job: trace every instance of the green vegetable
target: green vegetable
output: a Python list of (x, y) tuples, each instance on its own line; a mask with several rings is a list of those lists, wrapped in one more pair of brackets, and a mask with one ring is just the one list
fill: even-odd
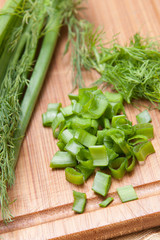
[(92, 188), (92, 190), (99, 194), (103, 196), (106, 196), (109, 190), (111, 183), (111, 176), (107, 174), (103, 173), (99, 171), (98, 171), (95, 176)]
[(83, 213), (84, 211), (84, 210), (86, 203), (86, 194), (84, 193), (78, 192), (73, 190), (73, 194), (74, 200), (72, 211), (73, 210), (78, 213)]
[(104, 208), (105, 207), (109, 205), (114, 199), (111, 197), (109, 197), (103, 201), (99, 204), (99, 206)]
[(123, 203), (126, 202), (138, 199), (137, 195), (132, 185), (127, 185), (129, 186), (125, 186), (118, 188), (117, 189), (118, 194), (120, 198)]
[(129, 172), (133, 171), (134, 168), (136, 164), (136, 159), (134, 155), (133, 156), (129, 156), (126, 161), (125, 168), (127, 172)]
[(117, 179), (121, 179), (125, 174), (126, 170), (125, 165), (126, 167), (126, 161), (127, 159), (123, 157), (118, 157), (120, 158), (117, 158), (110, 162), (109, 167), (112, 176)]
[(50, 165), (51, 168), (58, 168), (73, 167), (77, 165), (77, 163), (75, 159), (69, 152), (57, 151), (53, 158), (52, 159)]
[(154, 137), (153, 126), (151, 123), (140, 123), (138, 124), (137, 124), (133, 127), (135, 127), (135, 134), (138, 135), (143, 135), (147, 137), (149, 139), (153, 138)]
[(100, 145), (96, 146), (90, 146), (89, 149), (91, 156), (93, 160), (93, 165), (96, 166), (107, 166), (109, 161), (107, 154), (106, 147), (103, 145)]
[[(134, 99), (140, 99), (144, 98), (149, 100), (152, 103), (159, 108), (160, 98), (160, 88), (159, 83), (160, 79), (160, 75), (159, 56), (160, 58), (159, 48), (157, 42), (150, 39), (151, 38), (146, 39), (142, 37), (139, 33), (134, 34), (133, 38), (130, 40), (129, 44), (125, 44), (124, 47), (117, 43), (115, 39), (107, 47), (101, 42), (103, 32), (96, 30), (95, 32), (91, 28), (87, 36), (87, 33), (83, 35), (83, 43), (86, 43), (85, 47), (81, 44), (73, 44), (75, 51), (78, 51), (79, 61), (76, 61), (75, 70), (78, 74), (79, 79), (82, 79), (81, 70), (82, 66), (88, 70), (91, 69), (95, 69), (101, 76), (99, 80), (94, 83), (97, 85), (103, 84), (110, 85), (120, 94), (128, 104)], [(91, 40), (87, 42), (88, 39), (92, 39)], [(75, 62), (76, 57), (74, 57)], [(155, 104), (158, 103), (158, 106)]]
[(139, 113), (136, 117), (138, 123), (147, 123), (151, 122), (151, 118), (148, 111), (146, 110), (142, 111), (144, 112)]
[(77, 141), (78, 141), (83, 145), (87, 147), (95, 145), (97, 140), (97, 137), (91, 134), (86, 131), (81, 129), (77, 129), (74, 136)]
[(91, 167), (91, 168), (82, 164), (83, 163), (81, 163), (77, 165), (76, 168), (77, 170), (81, 172), (85, 181), (91, 176), (94, 171), (94, 168)]
[[(65, 172), (66, 180), (75, 185), (81, 185), (96, 171), (96, 175), (93, 183), (92, 190), (105, 197), (108, 192), (111, 184), (111, 176), (117, 179), (121, 179), (126, 174), (132, 171), (136, 164), (136, 160), (143, 160), (150, 154), (154, 152), (154, 148), (149, 140), (153, 135), (153, 126), (149, 123), (142, 123), (132, 126), (132, 122), (128, 120), (126, 115), (115, 115), (118, 111), (112, 112), (111, 110), (110, 120), (106, 115), (108, 106), (119, 103), (123, 110), (122, 100), (122, 96), (118, 94), (105, 93), (105, 97), (103, 97), (103, 93), (97, 90), (97, 86), (92, 88), (83, 88), (79, 89), (79, 94), (75, 96), (71, 95), (71, 104), (68, 109), (67, 107), (58, 109), (56, 117), (52, 120), (52, 128), (59, 140), (57, 144), (61, 151), (55, 154), (51, 162), (50, 166), (54, 168), (62, 167), (62, 168), (66, 167)], [(105, 207), (112, 199), (107, 199), (99, 205)], [(102, 108), (97, 101), (98, 101), (99, 97), (106, 107)], [(98, 166), (101, 171), (97, 171), (95, 170)], [(110, 171), (111, 175), (105, 174)], [(113, 99), (113, 103), (109, 101)], [(74, 114), (72, 113), (74, 108)]]
[(45, 113), (43, 113), (42, 118), (43, 126), (50, 127), (53, 121), (57, 114), (57, 111), (55, 110), (49, 110)]
[(78, 153), (83, 147), (81, 144), (72, 139), (67, 143), (66, 147), (65, 145), (65, 150), (71, 153), (71, 154), (76, 156)]
[[(62, 1), (56, 0), (37, 0), (33, 1), (25, 0), (15, 0), (17, 1), (8, 0), (0, 15), (0, 64), (1, 68), (0, 81), (0, 127), (0, 147), (1, 151), (0, 168), (1, 175), (0, 182), (1, 206), (2, 217), (8, 221), (10, 221), (12, 216), (9, 210), (9, 203), (10, 203), (7, 192), (7, 188), (13, 185), (14, 181), (14, 172), (19, 153), (20, 148), (23, 138), (37, 99), (51, 59), (59, 33), (60, 26), (64, 23), (70, 28), (73, 18), (76, 19), (79, 12), (81, 1), (77, 0)], [(43, 115), (43, 123), (45, 126), (49, 126), (55, 118), (56, 111), (59, 112), (60, 104), (55, 111), (55, 108), (52, 103), (47, 109), (47, 113)], [(53, 131), (56, 138), (63, 127), (64, 122), (57, 119), (59, 122)], [(38, 52), (37, 50), (37, 46), (41, 46)], [(59, 131), (55, 131), (57, 127), (59, 127)], [(80, 31), (78, 27), (76, 31)]]
[(69, 167), (68, 166), (65, 170), (65, 174), (66, 178), (67, 181), (73, 184), (80, 185), (84, 183), (84, 178), (82, 173), (78, 172), (74, 169)]
[(146, 142), (135, 146), (133, 149), (133, 151), (138, 161), (144, 161), (148, 155), (153, 154), (151, 153), (155, 153), (154, 147), (153, 146), (151, 142)]

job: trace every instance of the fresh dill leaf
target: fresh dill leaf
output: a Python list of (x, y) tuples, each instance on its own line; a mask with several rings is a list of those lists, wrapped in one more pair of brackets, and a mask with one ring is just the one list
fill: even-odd
[(126, 102), (130, 103), (134, 99), (139, 99), (143, 98), (148, 100), (157, 107), (159, 108), (160, 100), (160, 55), (158, 42), (152, 39), (140, 37), (142, 36), (137, 32), (130, 41), (129, 45), (121, 46), (115, 41), (107, 48), (102, 44), (98, 47), (93, 44), (92, 47), (92, 54), (88, 54), (91, 52), (90, 48), (86, 50), (87, 54), (83, 54), (83, 66), (87, 69), (94, 69), (101, 74), (101, 78), (94, 83), (98, 85), (105, 84), (110, 85), (117, 91), (122, 94)]
[(80, 87), (80, 88), (85, 86), (85, 84), (83, 80), (81, 69), (83, 67), (87, 69), (91, 68), (93, 66), (90, 62), (91, 59), (95, 54), (101, 43), (103, 36), (103, 31), (98, 28), (94, 31), (94, 26), (89, 22), (86, 20), (81, 18), (79, 14), (79, 10), (83, 10), (84, 8), (80, 6), (82, 6), (83, 0), (72, 0), (65, 2), (63, 7), (60, 5), (64, 11), (63, 15), (64, 17), (64, 25), (66, 25), (68, 29), (68, 39), (64, 52), (65, 55), (69, 48), (70, 45), (71, 47), (71, 54), (73, 70), (72, 72), (73, 74), (72, 78), (73, 88)]

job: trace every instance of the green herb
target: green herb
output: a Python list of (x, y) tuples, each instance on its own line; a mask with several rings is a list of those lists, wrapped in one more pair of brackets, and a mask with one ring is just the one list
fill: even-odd
[(84, 183), (84, 179), (83, 174), (77, 171), (73, 168), (71, 168), (67, 167), (65, 170), (65, 172), (66, 180), (73, 184), (80, 185)]
[[(102, 40), (104, 35), (104, 32), (97, 29), (94, 31), (92, 26), (89, 23), (88, 26), (85, 22), (82, 25), (82, 36), (78, 32), (76, 40), (72, 37), (71, 38), (72, 45), (74, 49), (73, 61), (74, 65), (74, 69), (76, 73), (76, 83), (82, 80), (81, 68), (83, 67), (88, 70), (89, 69), (94, 69), (102, 76), (94, 84), (98, 85), (102, 84), (109, 85), (123, 96), (124, 100), (129, 103), (134, 99), (147, 99), (157, 107), (159, 108), (160, 98), (160, 54), (159, 50), (158, 43), (148, 38), (144, 38), (138, 33), (135, 34), (128, 45), (126, 44), (123, 46), (118, 44), (116, 40), (110, 41), (110, 45), (102, 44)], [(73, 28), (74, 33), (76, 34), (76, 29)], [(78, 26), (77, 21), (75, 26)], [(158, 103), (158, 106), (155, 104)]]
[(118, 194), (120, 198), (123, 203), (126, 202), (138, 199), (137, 195), (132, 185), (127, 185), (129, 186), (126, 186), (118, 188), (117, 189)]
[[(10, 201), (7, 192), (7, 188), (13, 185), (14, 181), (14, 172), (19, 153), (20, 148), (23, 138), (37, 99), (51, 59), (56, 43), (59, 34), (59, 30), (62, 23), (66, 19), (72, 18), (72, 14), (79, 11), (78, 7), (81, 1), (70, 0), (66, 2), (65, 0), (60, 1), (56, 0), (37, 0), (33, 1), (25, 0), (8, 0), (0, 15), (0, 63), (1, 67), (0, 82), (0, 150), (1, 154), (0, 159), (0, 184), (1, 206), (2, 218), (7, 221), (10, 221), (12, 217), (9, 208)], [(57, 125), (53, 131), (54, 135), (58, 134), (56, 130), (58, 126), (60, 131), (63, 127), (63, 118), (58, 118), (56, 112), (59, 111), (60, 106), (55, 110), (52, 105), (47, 109), (47, 113), (43, 115), (43, 124), (46, 126), (50, 126), (56, 115)], [(41, 40), (40, 51), (36, 51)]]
[[(121, 179), (126, 173), (133, 171), (136, 164), (136, 160), (144, 160), (150, 154), (155, 152), (152, 144), (149, 140), (153, 135), (153, 125), (150, 123), (140, 123), (133, 126), (131, 121), (128, 120), (126, 115), (115, 115), (116, 111), (111, 115), (107, 108), (112, 103), (117, 104), (121, 103), (121, 109), (123, 109), (123, 97), (119, 94), (104, 93), (95, 87), (92, 88), (80, 88), (78, 95), (74, 96), (68, 95), (71, 99), (71, 105), (69, 105), (69, 113), (73, 113), (73, 109), (75, 109), (75, 102), (78, 107), (78, 111), (68, 116), (62, 109), (68, 109), (68, 107), (58, 109), (56, 117), (54, 118), (51, 126), (54, 131), (54, 136), (59, 139), (57, 144), (60, 150), (53, 157), (50, 164), (51, 168), (66, 168), (65, 171), (66, 180), (73, 184), (79, 185), (84, 184), (90, 176), (96, 171), (94, 180), (92, 190), (101, 195), (106, 196), (109, 190), (111, 183), (111, 176), (117, 179)], [(103, 109), (96, 101), (100, 98), (103, 103)], [(97, 171), (96, 170), (97, 167), (105, 172)], [(113, 95), (113, 102), (110, 102)], [(104, 205), (108, 203), (107, 199)], [(111, 118), (108, 118), (108, 113)]]
[(99, 204), (99, 206), (104, 208), (105, 207), (109, 205), (114, 199), (111, 197), (109, 197), (103, 201)]
[(93, 190), (97, 193), (103, 196), (106, 196), (109, 190), (111, 183), (111, 176), (105, 173), (98, 171), (95, 176), (93, 184), (92, 189)]
[(148, 111), (146, 110), (148, 109), (145, 110), (137, 115), (136, 118), (138, 123), (148, 123), (152, 121), (152, 120)]
[(86, 194), (84, 193), (79, 192), (75, 191), (73, 191), (73, 193), (74, 201), (72, 210), (73, 210), (78, 213), (83, 213), (84, 211), (84, 210), (86, 203)]

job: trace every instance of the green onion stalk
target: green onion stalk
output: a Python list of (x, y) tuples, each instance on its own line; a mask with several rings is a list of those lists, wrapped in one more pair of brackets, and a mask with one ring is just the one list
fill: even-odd
[(81, 1), (70, 0), (66, 2), (65, 0), (35, 0), (31, 1), (27, 0), (18, 0), (16, 1), (8, 0), (5, 5), (0, 14), (0, 62), (1, 66), (0, 83), (0, 196), (1, 212), (3, 220), (6, 222), (12, 221), (12, 216), (9, 205), (10, 205), (10, 200), (7, 191), (7, 189), (13, 185), (15, 180), (15, 168), (22, 142), (33, 111), (49, 65), (58, 38), (61, 25), (67, 22), (69, 27), (70, 22), (69, 19), (74, 17), (75, 19), (78, 11), (78, 7)]

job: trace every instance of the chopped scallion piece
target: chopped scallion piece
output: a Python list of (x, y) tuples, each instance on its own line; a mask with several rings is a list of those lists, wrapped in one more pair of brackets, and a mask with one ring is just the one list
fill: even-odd
[(153, 146), (151, 142), (149, 142), (151, 141), (147, 142), (137, 145), (133, 148), (133, 151), (138, 161), (144, 161), (148, 155), (153, 154), (151, 153), (155, 153), (154, 147)]
[(135, 130), (135, 134), (138, 135), (143, 135), (147, 137), (149, 139), (153, 138), (154, 137), (153, 126), (151, 123), (140, 123), (138, 124), (137, 124), (134, 126)]
[(126, 202), (138, 199), (137, 195), (132, 185), (128, 185), (123, 187), (117, 188), (117, 191), (120, 198), (123, 203)]
[(63, 125), (65, 121), (65, 119), (62, 114), (63, 113), (58, 113), (56, 117), (54, 118), (51, 126), (52, 128), (54, 137), (57, 138), (58, 137), (57, 135), (58, 131), (57, 133), (56, 130), (60, 125), (61, 123)]
[(71, 116), (73, 113), (72, 109), (72, 105), (69, 105), (69, 106), (62, 108), (60, 108), (60, 110), (62, 113), (64, 117)]
[(138, 123), (148, 123), (152, 121), (152, 120), (148, 111), (146, 110), (148, 109), (145, 110), (137, 115), (136, 118)]
[(52, 168), (58, 168), (73, 167), (77, 165), (77, 161), (76, 160), (69, 152), (57, 151), (51, 161), (50, 166)]
[(89, 149), (91, 156), (93, 160), (93, 165), (96, 166), (107, 166), (109, 161), (108, 155), (107, 154), (106, 147), (103, 145), (97, 145), (95, 146), (90, 146)]
[(73, 119), (72, 124), (73, 125), (71, 125), (73, 129), (77, 129), (75, 128), (79, 129), (78, 128), (82, 129), (86, 129), (90, 127), (91, 125), (91, 119), (86, 119), (78, 117), (77, 117)]
[(80, 171), (83, 175), (85, 181), (91, 176), (94, 171), (94, 168), (88, 168), (81, 164), (78, 164), (76, 167), (76, 169)]
[(99, 204), (100, 207), (104, 207), (103, 208), (108, 206), (114, 199), (115, 198), (109, 197), (103, 201)]
[(78, 101), (79, 100), (79, 96), (74, 94), (68, 94), (68, 96), (70, 100), (74, 100)]
[(58, 148), (62, 151), (64, 150), (65, 144), (63, 141), (59, 140), (57, 143)]
[(84, 183), (84, 179), (83, 174), (77, 171), (73, 168), (67, 167), (65, 170), (65, 174), (66, 180), (73, 184), (80, 185)]
[(136, 163), (136, 159), (134, 155), (132, 156), (127, 158), (127, 160), (125, 166), (126, 171), (129, 172), (133, 171), (134, 168)]
[(120, 179), (125, 175), (126, 169), (125, 170), (126, 162), (127, 159), (123, 157), (118, 157), (120, 158), (117, 158), (110, 162), (109, 167), (112, 176), (117, 179)]
[(82, 129), (78, 129), (75, 133), (74, 137), (76, 137), (74, 138), (83, 145), (87, 147), (95, 145), (97, 141), (97, 137), (93, 135)]
[(111, 183), (111, 176), (107, 174), (103, 173), (99, 171), (98, 171), (95, 176), (92, 188), (92, 190), (99, 194), (103, 196), (106, 196), (109, 190)]
[(84, 193), (78, 192), (73, 190), (73, 194), (74, 200), (72, 211), (73, 210), (78, 213), (83, 213), (85, 208), (86, 202), (86, 194)]
[(52, 110), (59, 111), (61, 106), (63, 105), (60, 103), (49, 103), (47, 109), (47, 111)]
[(65, 147), (65, 150), (69, 152), (73, 155), (76, 156), (82, 148), (85, 148), (79, 143), (78, 143), (73, 139), (71, 139), (67, 144)]
[(105, 118), (104, 119), (104, 128), (106, 129), (110, 129), (111, 127), (111, 125), (109, 119)]
[(76, 100), (72, 100), (72, 110), (74, 114), (80, 114), (82, 109), (82, 105), (78, 102)]
[(43, 126), (48, 127), (50, 127), (53, 121), (57, 114), (57, 110), (48, 110), (48, 111), (42, 114), (42, 118)]
[(104, 94), (107, 98), (109, 102), (119, 102), (123, 103), (123, 96), (121, 94), (117, 93), (110, 92), (106, 91)]
[(70, 129), (65, 129), (65, 130), (61, 132), (58, 138), (66, 144), (72, 139), (73, 139), (74, 134), (74, 130)]

